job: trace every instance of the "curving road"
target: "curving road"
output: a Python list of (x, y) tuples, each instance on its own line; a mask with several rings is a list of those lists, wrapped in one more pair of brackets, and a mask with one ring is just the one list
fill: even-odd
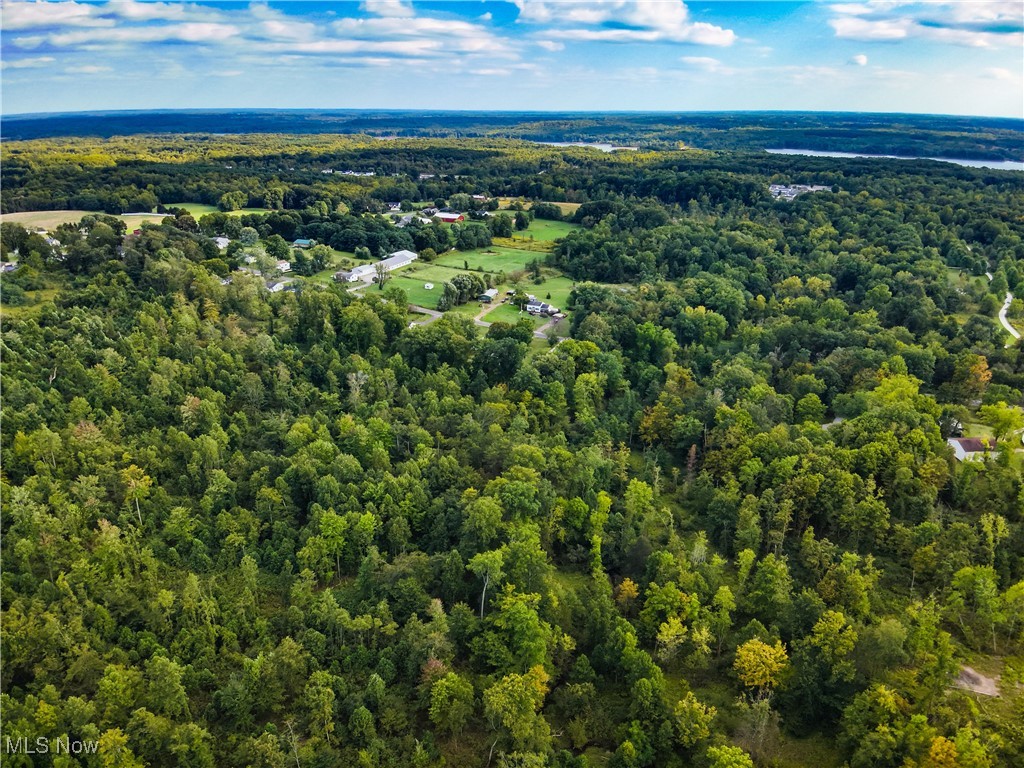
[[(1013, 294), (1007, 291), (1002, 307), (998, 314), (1000, 322), (1009, 334), (1016, 340), (1021, 339), (1021, 334), (1008, 322), (1007, 313), (1009, 307), (1014, 298)], [(993, 280), (993, 275), (989, 272), (984, 273), (990, 282)], [(1004, 346), (1008, 348), (1012, 346), (1013, 342), (1007, 342)]]
[[(999, 312), (999, 319), (1004, 328), (1017, 340), (1021, 339), (1021, 334), (1007, 321), (1007, 311), (1014, 298), (1013, 293), (1007, 292), (1003, 305)], [(1006, 347), (1012, 346), (1013, 342), (1007, 342)]]

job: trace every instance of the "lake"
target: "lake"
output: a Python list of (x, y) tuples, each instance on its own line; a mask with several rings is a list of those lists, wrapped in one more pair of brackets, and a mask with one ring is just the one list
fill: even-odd
[(765, 149), (766, 152), (774, 154), (845, 158), (872, 158), (910, 160), (920, 160), (925, 159), (956, 164), (967, 167), (986, 168), (1005, 170), (1024, 171), (1024, 162), (1018, 161), (975, 160), (944, 158), (926, 158), (854, 153), (821, 151), (797, 149)]
[(539, 141), (534, 143), (551, 146), (568, 147), (576, 146), (594, 148), (600, 151), (609, 153), (614, 151), (625, 150), (636, 151), (638, 147), (618, 146), (601, 142), (547, 142)]

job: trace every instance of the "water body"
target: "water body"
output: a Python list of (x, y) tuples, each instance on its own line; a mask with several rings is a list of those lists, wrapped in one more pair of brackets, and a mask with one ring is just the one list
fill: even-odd
[(925, 159), (956, 164), (967, 167), (986, 168), (1005, 170), (1024, 171), (1024, 162), (1016, 161), (975, 160), (944, 158), (927, 158), (869, 154), (792, 149), (765, 149), (767, 153), (786, 155), (798, 155), (824, 157), (849, 158), (873, 158), (907, 160), (920, 160)]
[(603, 152), (609, 153), (615, 151), (623, 150), (636, 151), (638, 147), (622, 146), (618, 146), (602, 142), (549, 142), (539, 141), (535, 143), (552, 146), (565, 147), (571, 147), (576, 146), (593, 148)]

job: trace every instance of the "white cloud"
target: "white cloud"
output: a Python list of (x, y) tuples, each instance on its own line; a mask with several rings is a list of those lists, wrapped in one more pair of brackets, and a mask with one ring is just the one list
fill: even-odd
[(8, 30), (16, 30), (62, 26), (80, 26), (113, 25), (111, 21), (96, 18), (100, 7), (76, 2), (4, 2), (2, 10), (3, 29)]
[(11, 44), (26, 50), (47, 46), (67, 51), (78, 50), (118, 55), (149, 54), (140, 47), (160, 43), (182, 43), (203, 46), (205, 54), (226, 46), (236, 58), (245, 48), (323, 58), (355, 57), (344, 65), (356, 64), (361, 56), (364, 66), (384, 66), (382, 61), (391, 58), (429, 57), (439, 59), (455, 55), (482, 58), (518, 61), (518, 53), (510, 42), (496, 35), (483, 20), (467, 20), (447, 14), (419, 16), (407, 0), (364, 0), (361, 8), (368, 14), (360, 17), (340, 17), (315, 23), (306, 16), (289, 14), (260, 2), (217, 9), (192, 3), (142, 2), (135, 0), (108, 0), (106, 4), (89, 5), (72, 2), (8, 2), (3, 6), (5, 28), (31, 30), (30, 34), (12, 39)]
[(363, 0), (362, 9), (369, 13), (377, 16), (401, 18), (406, 18), (414, 16), (414, 11), (411, 6), (400, 0)]
[(0, 68), (5, 69), (20, 69), (44, 67), (55, 61), (54, 57), (46, 56), (38, 57), (9, 60), (0, 62)]
[(491, 56), (505, 58), (517, 58), (506, 41), (498, 37), (482, 25), (460, 20), (417, 16), (401, 18), (395, 17), (347, 18), (332, 22), (329, 27), (337, 40), (358, 41), (390, 41), (394, 43), (411, 40), (419, 40), (423, 46), (441, 53), (485, 53)]
[(99, 65), (78, 65), (76, 66), (70, 66), (65, 69), (65, 72), (72, 74), (95, 74), (112, 71), (111, 67)]
[(184, 4), (175, 4), (159, 2), (138, 2), (134, 0), (120, 0), (116, 3), (110, 2), (102, 8), (103, 12), (113, 14), (125, 19), (135, 21), (170, 20), (179, 20), (185, 18), (190, 9)]
[(268, 19), (261, 22), (260, 27), (261, 31), (265, 33), (268, 38), (278, 40), (308, 40), (317, 36), (317, 26), (307, 22), (287, 21), (276, 19)]
[(554, 4), (546, 0), (513, 0), (519, 11), (518, 22), (549, 26), (544, 32), (544, 37), (568, 40), (617, 42), (670, 42), (717, 46), (731, 46), (738, 38), (733, 31), (704, 22), (691, 22), (687, 6), (680, 0), (608, 0), (604, 2)]
[(968, 47), (989, 48), (1024, 45), (1024, 21), (1019, 0), (976, 0), (957, 2), (906, 2), (902, 0), (875, 0), (874, 2), (834, 4), (828, 7), (836, 16), (829, 21), (837, 37), (865, 41), (896, 42), (912, 38), (918, 38)]
[(564, 43), (548, 40), (537, 40), (534, 41), (536, 45), (546, 50), (553, 52), (564, 50)]
[(717, 74), (731, 74), (737, 71), (724, 66), (720, 60), (711, 57), (685, 56), (679, 60), (692, 68), (701, 70), (705, 72)]
[(862, 67), (867, 65), (868, 61), (868, 57), (864, 54), (857, 54), (850, 59), (851, 63)]
[(840, 17), (829, 22), (835, 31), (837, 37), (865, 41), (895, 41), (904, 39), (908, 36), (909, 20), (869, 20), (858, 17)]
[(991, 68), (987, 68), (984, 72), (987, 77), (998, 80), (1008, 80), (1013, 78), (1013, 74), (1008, 69), (996, 67)]
[(97, 43), (148, 43), (173, 41), (194, 43), (219, 42), (240, 35), (240, 29), (235, 25), (201, 22), (156, 26), (125, 26), (113, 29), (93, 30), (83, 30), (53, 34), (47, 37), (47, 42), (57, 47), (86, 46)]

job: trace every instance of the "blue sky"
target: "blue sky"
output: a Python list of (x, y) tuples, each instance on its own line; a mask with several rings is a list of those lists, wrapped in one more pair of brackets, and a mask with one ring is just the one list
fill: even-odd
[(367, 0), (360, 2), (73, 2), (2, 1), (0, 43), (3, 110), (6, 114), (111, 109), (258, 108), (380, 108), (533, 110), (817, 110), (913, 112), (1024, 117), (1024, 4), (1019, 0), (962, 0), (958, 2), (684, 2), (680, 0), (611, 0), (603, 2), (560, 0), (463, 1)]

